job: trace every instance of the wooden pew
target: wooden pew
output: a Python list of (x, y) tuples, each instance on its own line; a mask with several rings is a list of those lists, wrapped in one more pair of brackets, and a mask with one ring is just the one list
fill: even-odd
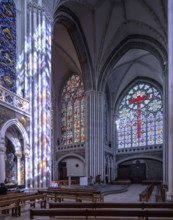
[(18, 199), (26, 196), (30, 196), (38, 194), (39, 193), (25, 193), (21, 192), (23, 193), (15, 193), (3, 195), (0, 196), (1, 200), (5, 200), (3, 201), (7, 200)]
[(107, 209), (124, 208), (122, 209), (130, 208), (147, 209), (173, 209), (173, 203), (168, 202), (164, 203), (156, 203), (146, 202), (128, 203), (106, 203), (102, 202), (100, 203), (70, 203), (72, 202), (66, 203), (68, 202), (62, 203), (58, 203), (50, 202), (49, 204), (49, 208), (63, 209), (73, 209), (77, 208), (78, 209), (82, 208), (82, 209), (86, 208), (93, 209), (102, 209), (107, 208)]
[(161, 201), (159, 202), (165, 202), (165, 190), (162, 184), (158, 184), (160, 185), (157, 185), (155, 199), (156, 203), (157, 202)]
[(148, 202), (149, 199), (152, 193), (154, 186), (154, 184), (149, 184), (139, 195), (139, 201), (143, 201)]
[[(9, 199), (7, 198), (11, 199), (16, 198), (17, 195), (18, 197), (21, 196), (28, 194), (30, 194), (32, 193), (18, 192), (11, 192), (13, 193), (10, 192), (4, 195), (0, 195), (0, 198), (3, 199)], [(31, 194), (35, 194), (36, 193), (34, 193)]]
[(49, 192), (48, 194), (48, 198), (55, 198), (55, 201), (59, 200), (58, 201), (60, 202), (65, 199), (73, 199), (77, 202), (82, 202), (84, 200), (88, 200), (92, 202), (98, 202), (103, 201), (103, 199), (100, 193), (98, 192), (76, 192), (78, 191), (71, 192), (65, 191), (61, 192), (60, 191), (56, 192)]
[(109, 209), (99, 210), (88, 209), (82, 210), (76, 209), (68, 211), (67, 210), (51, 209), (31, 209), (30, 212), (30, 219), (34, 219), (35, 216), (47, 216), (51, 217), (58, 216), (69, 216), (73, 217), (76, 216), (85, 217), (85, 219), (88, 219), (88, 217), (94, 217), (98, 219), (98, 217), (106, 217), (106, 219), (108, 219), (114, 217), (142, 217), (148, 220), (149, 217), (172, 217), (173, 219), (173, 210), (169, 209), (171, 210), (164, 209), (166, 210), (152, 210), (154, 209), (149, 210), (129, 209), (125, 209), (113, 210)]
[(9, 214), (11, 210), (11, 216), (13, 216), (17, 217), (18, 215), (19, 202), (18, 199), (12, 199), (10, 200), (0, 200), (0, 212), (3, 214)]
[(26, 195), (26, 194), (22, 196), (20, 196), (16, 195), (16, 197), (12, 199), (7, 197), (7, 198), (0, 201), (0, 211), (2, 211), (4, 213), (9, 213), (10, 209), (12, 213), (12, 216), (20, 216), (21, 214), (21, 208), (29, 203), (30, 207), (35, 207), (36, 202), (37, 203), (40, 203), (40, 207), (42, 208), (46, 208), (46, 195), (44, 194), (36, 194), (34, 195), (30, 194)]
[(38, 190), (39, 193), (46, 193), (48, 199), (54, 199), (55, 202), (59, 201), (60, 202), (65, 199), (73, 199), (77, 202), (80, 202), (84, 200), (88, 200), (92, 202), (103, 202), (104, 198), (101, 192), (100, 191), (92, 190), (87, 190), (69, 189), (64, 189), (62, 190)]
[(19, 204), (18, 215), (21, 216), (21, 208), (26, 205), (29, 204), (31, 209), (31, 207), (34, 208), (35, 208), (36, 203), (39, 203), (40, 204), (40, 208), (46, 208), (46, 195), (44, 194), (37, 194), (35, 195), (25, 196), (21, 198), (19, 198)]
[(1, 198), (0, 203), (0, 210), (2, 214), (8, 214), (11, 210), (12, 216), (18, 216), (19, 210), (20, 212), (19, 199), (22, 198), (27, 195), (28, 196), (34, 195), (36, 193), (32, 194), (34, 193), (24, 193), (15, 192), (11, 193), (11, 192), (4, 195), (1, 195), (0, 198)]

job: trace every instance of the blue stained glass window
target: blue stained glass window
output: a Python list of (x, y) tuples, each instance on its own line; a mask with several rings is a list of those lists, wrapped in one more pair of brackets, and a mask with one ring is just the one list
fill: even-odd
[(0, 0), (0, 84), (6, 88), (14, 92), (16, 92), (16, 69), (15, 71), (16, 63), (16, 9), (13, 0)]
[(84, 93), (84, 89), (83, 84), (78, 75), (73, 75), (73, 76), (69, 78), (62, 91), (61, 98), (61, 144), (65, 145), (69, 145), (79, 143), (84, 143), (85, 139), (84, 128), (84, 119), (85, 115), (84, 100), (85, 102)]
[(138, 82), (137, 84), (130, 89), (122, 99), (119, 105), (118, 111), (117, 128), (117, 135), (118, 141), (117, 139), (118, 148), (124, 148), (144, 146), (148, 145), (161, 144), (163, 143), (163, 114), (162, 97), (159, 91), (154, 86), (149, 83)]

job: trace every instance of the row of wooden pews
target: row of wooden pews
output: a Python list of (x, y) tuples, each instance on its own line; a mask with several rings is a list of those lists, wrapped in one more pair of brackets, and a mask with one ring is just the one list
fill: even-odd
[(32, 207), (34, 208), (37, 202), (38, 203), (40, 204), (40, 208), (46, 208), (46, 196), (45, 194), (31, 193), (9, 193), (11, 194), (1, 195), (0, 206), (0, 210), (1, 214), (10, 214), (11, 211), (11, 216), (15, 216), (16, 217), (21, 215), (21, 208), (26, 205), (29, 204), (31, 208)]
[(155, 202), (165, 202), (165, 189), (162, 183), (156, 183), (158, 184), (150, 183), (152, 184), (148, 184), (144, 190), (139, 194), (139, 201), (148, 202), (150, 198), (153, 191), (154, 187), (156, 187), (155, 200)]
[(158, 202), (165, 202), (165, 189), (163, 185), (164, 184), (158, 184), (156, 187), (155, 201)]
[(144, 202), (148, 202), (152, 193), (154, 188), (154, 184), (152, 183), (150, 184), (148, 184), (146, 188), (139, 194), (139, 201)]
[(146, 219), (146, 220), (150, 217), (156, 217), (159, 219), (161, 216), (164, 220), (167, 218), (173, 219), (173, 203), (144, 203), (138, 202), (140, 203), (50, 203), (49, 205), (49, 209), (31, 209), (30, 212), (30, 219), (34, 219), (34, 217), (39, 216), (39, 217), (44, 216), (55, 217), (67, 217), (71, 216), (73, 220), (75, 216), (85, 217), (85, 219), (92, 217), (104, 219), (111, 219), (117, 217), (142, 217)]
[(95, 202), (103, 202), (104, 200), (104, 199), (103, 195), (101, 191), (98, 191), (94, 188), (60, 188), (62, 189), (57, 189), (51, 190), (53, 189), (43, 190), (38, 190), (38, 193), (43, 194), (41, 193), (46, 194), (47, 200), (54, 200), (55, 202), (59, 201), (60, 202), (64, 201), (66, 199), (71, 199), (75, 201), (76, 202), (88, 201)]

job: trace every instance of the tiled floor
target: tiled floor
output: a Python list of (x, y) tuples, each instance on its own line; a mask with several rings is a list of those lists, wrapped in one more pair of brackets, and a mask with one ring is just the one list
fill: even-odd
[[(111, 191), (111, 194), (104, 196), (104, 202), (139, 202), (139, 193), (143, 191), (146, 186), (147, 185), (133, 184), (129, 186), (128, 186), (126, 191), (125, 192), (117, 193), (112, 193), (118, 190), (119, 192), (122, 187), (122, 186), (109, 185), (105, 186), (99, 186), (102, 191), (105, 192)], [(29, 214), (29, 207), (25, 207), (22, 211), (21, 217), (14, 217), (8, 216), (4, 217), (0, 217), (0, 220), (28, 220), (30, 219)], [(34, 217), (34, 219), (45, 220), (52, 219), (52, 218), (46, 217)], [(150, 201), (154, 202), (155, 194), (155, 192), (154, 191), (152, 195)], [(61, 219), (66, 220), (63, 218), (53, 218), (54, 219)], [(125, 218), (124, 218), (119, 218), (117, 219), (126, 220)], [(135, 219), (137, 218), (128, 218), (128, 220)], [(73, 220), (76, 219), (80, 220), (78, 219), (80, 218), (73, 218)], [(164, 220), (166, 220), (165, 218)]]

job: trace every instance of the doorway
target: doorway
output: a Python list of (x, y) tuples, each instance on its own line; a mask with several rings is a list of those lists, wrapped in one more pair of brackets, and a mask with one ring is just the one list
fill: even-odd
[(120, 164), (118, 168), (118, 179), (125, 180), (131, 180), (132, 183), (142, 183), (142, 181), (146, 179), (146, 165), (145, 163), (141, 163), (138, 159), (135, 163), (130, 163), (130, 162), (127, 164)]
[(58, 167), (59, 171), (58, 174), (59, 172), (59, 180), (63, 180), (67, 179), (67, 166), (66, 162), (59, 162), (59, 167), (58, 165), (59, 169)]
[(142, 181), (146, 179), (146, 164), (144, 163), (140, 163), (138, 160), (135, 164), (131, 164), (130, 168), (131, 178), (132, 183), (142, 183)]

